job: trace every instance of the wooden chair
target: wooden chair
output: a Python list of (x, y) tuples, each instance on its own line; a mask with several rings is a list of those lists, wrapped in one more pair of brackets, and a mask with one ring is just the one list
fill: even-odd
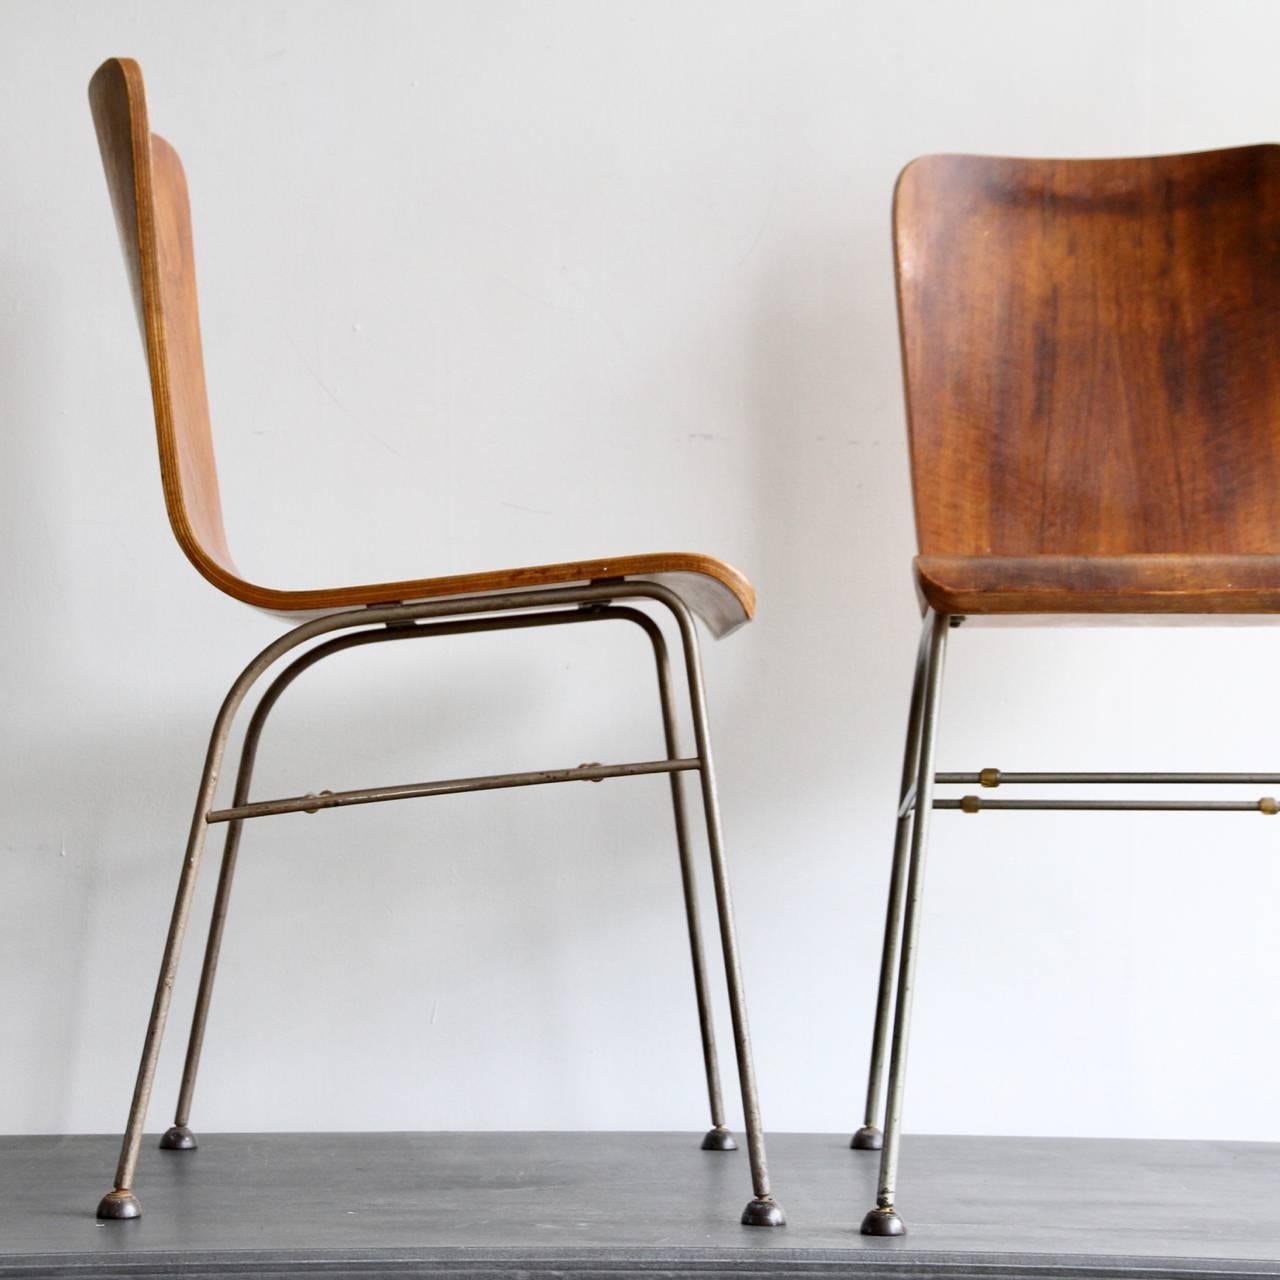
[[(878, 1203), (862, 1222), (864, 1235), (900, 1235), (905, 1229), (895, 1206), (900, 1124), (931, 810), (1069, 809), (1220, 810), (1275, 814), (1275, 799), (1150, 801), (934, 799), (934, 784), (1275, 783), (1276, 774), (934, 772), (934, 747), (947, 635), (961, 621), (1001, 615), (1234, 615), (1280, 613), (1280, 360), (1275, 359), (1280, 305), (1280, 147), (1269, 145), (1171, 157), (1059, 161), (933, 155), (910, 163), (898, 181), (894, 209), (897, 283), (919, 555), (914, 570), (925, 617), (908, 723), (864, 1124), (851, 1141), (856, 1149), (882, 1149)], [(880, 1126), (885, 1054), (891, 1053), (883, 1135)]]
[[(235, 567), (224, 533), (205, 388), (187, 194), (181, 162), (171, 145), (150, 132), (140, 68), (130, 59), (110, 59), (92, 77), (89, 95), (150, 371), (164, 495), (172, 530), (188, 558), (205, 578), (232, 598), (300, 622), (256, 657), (233, 684), (216, 719), (202, 777), (113, 1189), (97, 1207), (100, 1219), (126, 1219), (141, 1214), (133, 1185), (147, 1107), (207, 828), (226, 825), (224, 852), (175, 1121), (159, 1144), (168, 1151), (190, 1151), (197, 1144), (187, 1124), (243, 823), (248, 819), (415, 797), (663, 773), (670, 781), (712, 1127), (701, 1145), (710, 1152), (737, 1149), (724, 1121), (712, 1015), (702, 953), (695, 879), (679, 774), (695, 772), (700, 780), (742, 1096), (754, 1193), (741, 1218), (746, 1225), (779, 1226), (785, 1217), (770, 1193), (724, 854), (694, 614), (718, 637), (749, 621), (754, 611), (754, 589), (734, 568), (707, 556), (679, 553), (628, 556), (452, 576), (314, 589), (277, 590), (248, 582)], [(249, 791), (258, 738), (275, 701), (301, 672), (334, 653), (357, 646), (442, 635), (611, 621), (640, 626), (652, 642), (665, 735), (663, 758), (251, 801)], [(215, 789), (231, 724), (250, 689), (273, 665), (313, 639), (322, 641), (291, 660), (267, 687), (250, 719), (231, 806), (215, 809)], [(677, 741), (675, 707), (662, 631), (640, 602), (668, 610), (680, 634), (696, 745), (695, 755), (682, 755)]]

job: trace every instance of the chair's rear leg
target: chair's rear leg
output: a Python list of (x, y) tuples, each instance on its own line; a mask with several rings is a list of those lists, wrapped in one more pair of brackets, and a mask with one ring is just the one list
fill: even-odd
[(918, 647), (904, 750), (895, 838), (885, 921), (876, 1010), (863, 1123), (853, 1136), (849, 1145), (854, 1149), (879, 1150), (884, 1143), (880, 1126), (885, 1064), (892, 1016), (894, 987), (901, 930), (902, 901), (914, 806), (908, 803), (917, 770), (921, 714), (932, 622), (926, 620)]
[(740, 1217), (744, 1225), (778, 1227), (787, 1221), (782, 1206), (772, 1200), (733, 912), (723, 846), (720, 814), (711, 748), (705, 695), (696, 633), (691, 616), (679, 601), (667, 600), (680, 626), (697, 752), (700, 762), (699, 774), (735, 1046), (754, 1195)]
[(941, 690), (949, 619), (943, 615), (932, 615), (921, 721), (919, 755), (917, 766), (915, 816), (912, 833), (892, 1045), (884, 1141), (881, 1160), (877, 1206), (865, 1215), (860, 1229), (864, 1235), (895, 1236), (904, 1234), (906, 1228), (896, 1210), (896, 1187), (909, 1030), (919, 938), (929, 824), (931, 818), (937, 719)]
[[(696, 875), (688, 831), (687, 816), (681, 780), (678, 774), (672, 773), (669, 777), (693, 974), (711, 1122), (711, 1128), (702, 1140), (702, 1149), (710, 1151), (734, 1151), (738, 1146), (725, 1121), (713, 1016), (707, 978), (699, 908)], [(676, 759), (680, 754), (677, 722), (671, 686), (668, 650), (660, 628), (652, 618), (636, 609), (626, 611), (648, 634), (653, 646), (663, 720), (665, 747), (667, 758)]]
[[(189, 1126), (193, 1097), (238, 857), (243, 821), (234, 819), (228, 825), (184, 1066), (174, 1122), (162, 1137), (158, 1146), (165, 1150), (186, 1151), (197, 1149), (197, 1141)], [(266, 719), (284, 691), (302, 672), (329, 653), (367, 641), (367, 632), (332, 640), (304, 654), (278, 675), (259, 700), (247, 728), (238, 767), (233, 804), (239, 806), (248, 801), (259, 743)]]
[[(193, 1096), (233, 882), (243, 821), (237, 820), (228, 824), (196, 1001), (184, 1064), (183, 1074), (173, 1124), (160, 1139), (159, 1148), (174, 1151), (196, 1150), (198, 1143), (189, 1125)], [(245, 789), (237, 787), (234, 804), (239, 805), (247, 802), (247, 779)]]

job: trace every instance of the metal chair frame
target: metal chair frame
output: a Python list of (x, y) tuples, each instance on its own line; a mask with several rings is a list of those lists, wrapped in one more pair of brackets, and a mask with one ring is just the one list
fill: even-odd
[[(174, 1122), (159, 1144), (169, 1151), (191, 1151), (197, 1144), (188, 1123), (244, 822), (252, 818), (435, 795), (659, 773), (669, 776), (711, 1121), (702, 1149), (729, 1152), (737, 1147), (726, 1125), (699, 917), (695, 871), (679, 774), (693, 771), (699, 775), (754, 1193), (741, 1216), (744, 1225), (781, 1226), (786, 1218), (771, 1194), (723, 842), (698, 641), (693, 617), (679, 595), (658, 582), (598, 581), (586, 586), (366, 607), (323, 615), (299, 625), (262, 650), (234, 681), (217, 715), (210, 738), (112, 1191), (101, 1200), (97, 1216), (107, 1219), (137, 1218), (142, 1209), (133, 1189), (148, 1106), (209, 826), (225, 824), (227, 832)], [(641, 627), (652, 641), (667, 754), (664, 759), (456, 779), (250, 802), (249, 793), (261, 732), (278, 699), (300, 674), (328, 656), (361, 645), (434, 636), (563, 625), (606, 620), (628, 621)], [(253, 686), (275, 665), (301, 645), (343, 631), (294, 658), (265, 689), (251, 717), (242, 746), (231, 808), (214, 809), (223, 756), (236, 715)], [(679, 629), (696, 754), (681, 756), (666, 643), (659, 625), (648, 613), (613, 601), (649, 601), (668, 609)]]
[[(863, 1123), (850, 1140), (853, 1150), (881, 1150), (876, 1207), (867, 1213), (860, 1228), (864, 1235), (899, 1236), (907, 1230), (896, 1204), (908, 1046), (918, 953), (931, 813), (936, 810), (968, 812), (1024, 810), (1121, 811), (1201, 811), (1276, 814), (1280, 807), (1274, 797), (1238, 801), (1172, 800), (989, 800), (970, 795), (955, 799), (934, 797), (934, 785), (977, 783), (987, 789), (1009, 784), (1280, 784), (1280, 773), (1130, 773), (1102, 772), (1014, 773), (992, 768), (956, 773), (935, 772), (935, 749), (948, 635), (965, 617), (926, 611), (914, 675), (904, 752)], [(885, 1091), (886, 1059), (888, 1063), (887, 1097)]]

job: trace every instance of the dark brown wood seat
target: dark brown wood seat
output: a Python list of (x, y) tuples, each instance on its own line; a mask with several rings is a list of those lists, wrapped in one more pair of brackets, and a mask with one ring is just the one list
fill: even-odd
[(967, 615), (1044, 613), (1155, 614), (1280, 614), (1280, 555), (1228, 555), (1190, 556), (1169, 555), (984, 557), (976, 556), (920, 556), (915, 561), (917, 586), (924, 601), (938, 613)]

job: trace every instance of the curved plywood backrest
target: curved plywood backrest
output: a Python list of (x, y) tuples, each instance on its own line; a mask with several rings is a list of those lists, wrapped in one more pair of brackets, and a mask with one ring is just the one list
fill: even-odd
[(1043, 161), (956, 156), (926, 157), (907, 166), (899, 180), (893, 209), (899, 304), (919, 545), (925, 555), (1251, 554), (1280, 551), (1280, 147), (1268, 145), (1181, 156), (1108, 160)]
[(223, 524), (204, 376), (187, 190), (180, 160), (168, 143), (150, 132), (141, 70), (132, 59), (114, 58), (101, 65), (89, 84), (90, 101), (149, 367), (165, 500), (172, 529), (188, 558), (208, 580), (234, 598), (263, 609), (294, 615), (385, 603), (526, 590), (627, 577), (649, 578), (679, 585), (680, 594), (717, 634), (723, 634), (753, 616), (754, 592), (749, 582), (729, 566), (705, 556), (677, 552), (587, 560), (483, 572), (283, 591), (241, 579), (228, 551)]
[(183, 550), (205, 576), (225, 589), (239, 581), (225, 539), (210, 426), (200, 334), (189, 209), (185, 178), (179, 156), (167, 142), (150, 132), (141, 70), (133, 60), (114, 58), (102, 64), (90, 82), (89, 97), (150, 372), (164, 494), (171, 526)]

